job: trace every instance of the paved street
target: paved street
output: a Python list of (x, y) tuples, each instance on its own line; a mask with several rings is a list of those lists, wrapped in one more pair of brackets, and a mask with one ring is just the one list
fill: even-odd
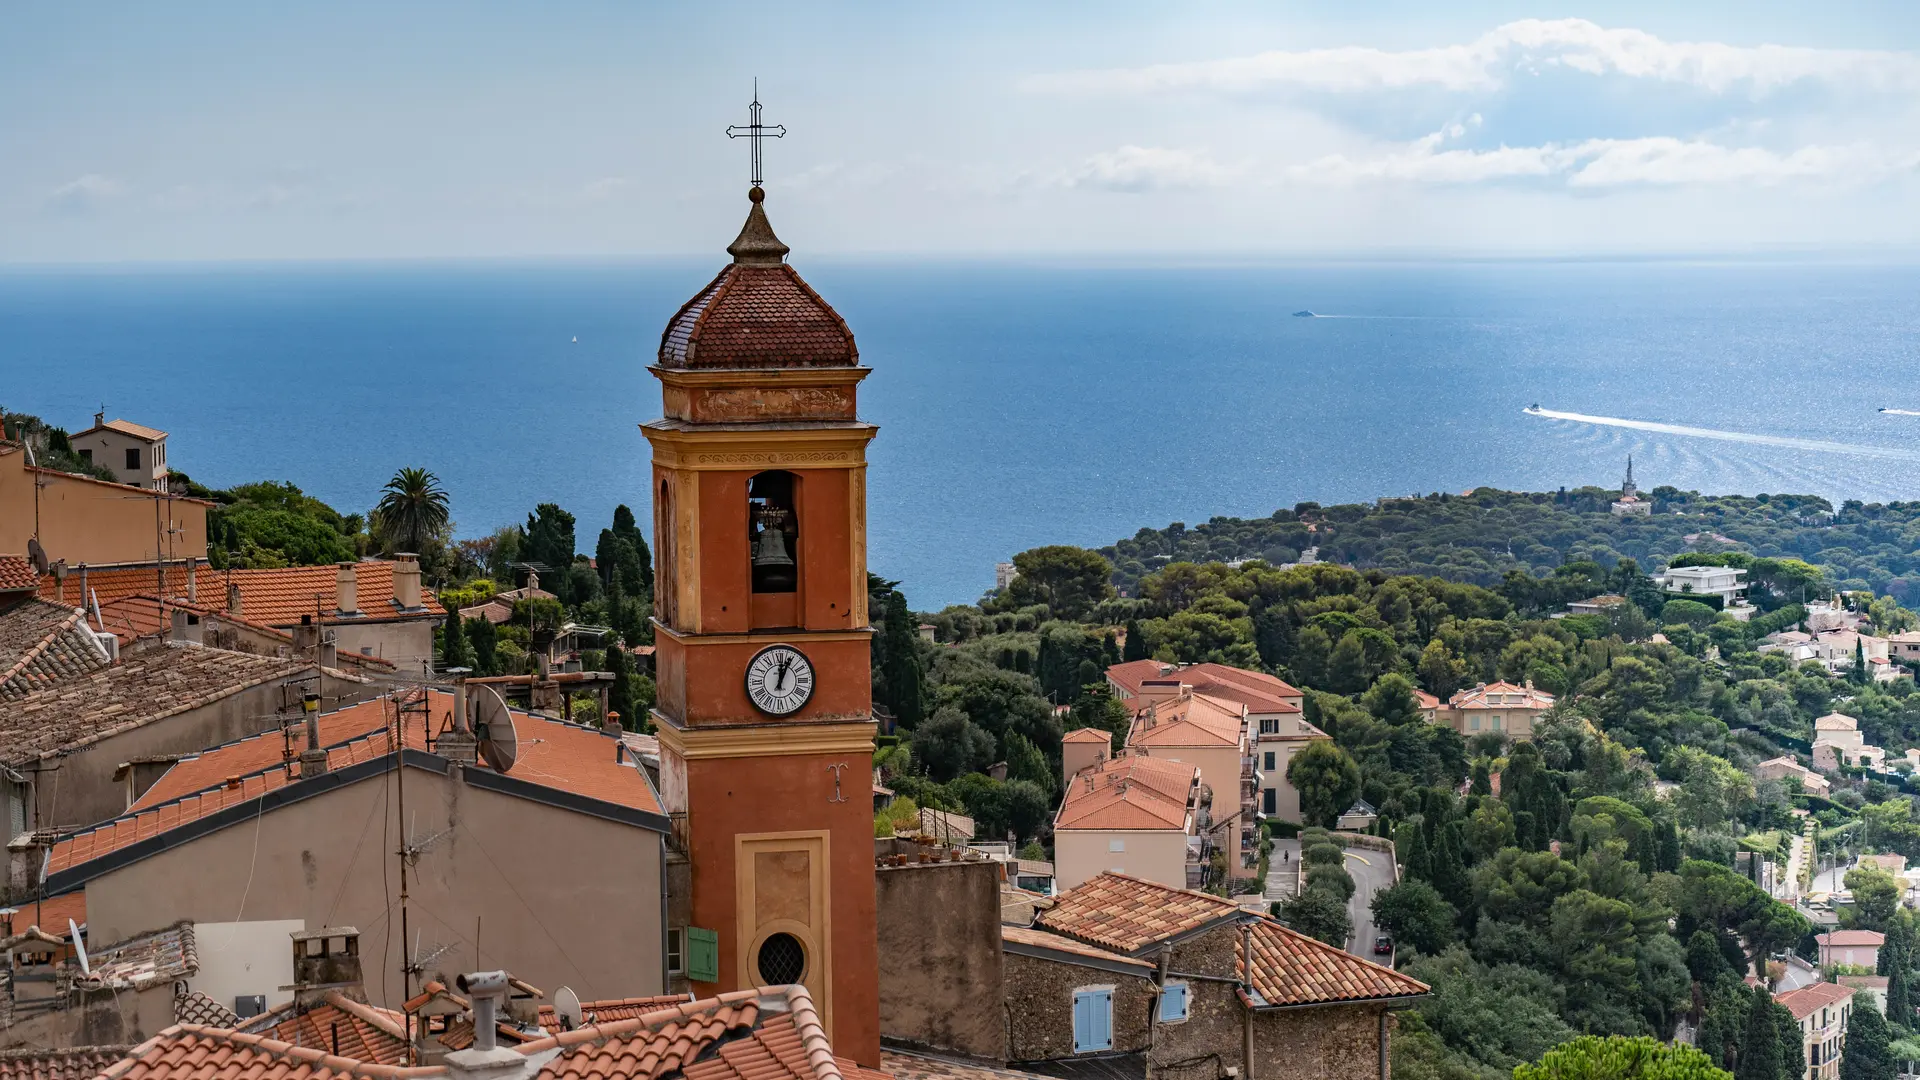
[(1265, 898), (1270, 902), (1285, 900), (1293, 894), (1299, 869), (1299, 841), (1295, 839), (1276, 838), (1269, 861), (1269, 870), (1265, 887)]
[(1350, 912), (1355, 932), (1349, 940), (1347, 950), (1352, 954), (1386, 963), (1392, 962), (1390, 957), (1375, 957), (1372, 951), (1374, 940), (1378, 933), (1372, 918), (1371, 901), (1376, 891), (1390, 887), (1394, 881), (1390, 855), (1384, 851), (1369, 849), (1347, 849), (1346, 854), (1346, 868), (1357, 886), (1350, 903)]

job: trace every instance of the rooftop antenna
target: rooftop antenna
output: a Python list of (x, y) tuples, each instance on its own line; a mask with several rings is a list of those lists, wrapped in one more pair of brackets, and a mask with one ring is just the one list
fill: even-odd
[(89, 959), (77, 925), (74, 919), (69, 918), (70, 940), (75, 950), (83, 975), (91, 975)]
[(564, 1032), (581, 1028), (583, 1021), (583, 1007), (577, 993), (567, 986), (562, 986), (556, 993), (554, 1001), (554, 1010)]
[(732, 125), (725, 129), (730, 138), (749, 138), (752, 188), (762, 188), (762, 138), (783, 138), (786, 133), (785, 125), (764, 125), (761, 120), (762, 108), (757, 96), (757, 78), (755, 78), (753, 99), (750, 105), (750, 123), (746, 125)]

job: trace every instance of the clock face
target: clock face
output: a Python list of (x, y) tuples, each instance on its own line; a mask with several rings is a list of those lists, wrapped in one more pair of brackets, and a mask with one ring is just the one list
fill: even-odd
[(811, 697), (815, 683), (813, 667), (803, 653), (790, 645), (776, 644), (763, 649), (752, 658), (747, 666), (745, 680), (747, 693), (754, 706), (764, 713), (775, 716), (790, 715), (804, 706)]

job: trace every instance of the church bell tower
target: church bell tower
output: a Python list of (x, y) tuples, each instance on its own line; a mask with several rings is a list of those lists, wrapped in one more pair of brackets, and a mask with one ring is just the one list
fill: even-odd
[(877, 1068), (879, 1033), (870, 771), (873, 741), (866, 556), (865, 451), (877, 428), (857, 419), (856, 390), (865, 375), (848, 325), (785, 261), (789, 249), (774, 235), (756, 182), (745, 226), (728, 250), (734, 260), (682, 307), (665, 328), (652, 371), (662, 384), (664, 417), (641, 426), (651, 445), (656, 571), (654, 615), (662, 797), (682, 821), (692, 870), (690, 925), (717, 939), (717, 966), (694, 975), (697, 994), (796, 982), (806, 985), (828, 1026), (836, 1052)]

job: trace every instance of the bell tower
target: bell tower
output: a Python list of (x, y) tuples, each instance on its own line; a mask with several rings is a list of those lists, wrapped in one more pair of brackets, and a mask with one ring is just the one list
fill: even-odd
[(652, 447), (656, 574), (654, 617), (662, 797), (682, 822), (692, 869), (691, 926), (716, 935), (717, 967), (694, 975), (699, 995), (792, 981), (806, 985), (828, 1025), (836, 1051), (877, 1068), (879, 1035), (870, 769), (873, 741), (866, 557), (865, 451), (877, 429), (856, 416), (856, 389), (866, 374), (845, 321), (791, 268), (763, 209), (764, 192), (756, 183), (744, 228), (728, 250), (734, 259), (671, 318), (652, 371), (662, 384), (664, 417), (641, 426)]

